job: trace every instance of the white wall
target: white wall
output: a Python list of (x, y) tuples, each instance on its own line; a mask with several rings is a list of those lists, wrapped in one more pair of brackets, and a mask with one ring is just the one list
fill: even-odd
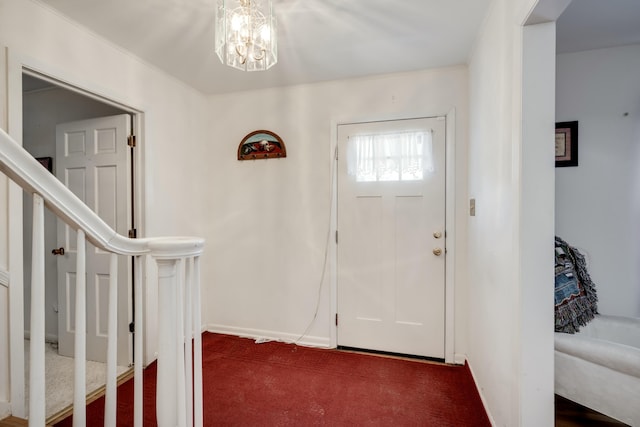
[(468, 270), (470, 297), (469, 318), (469, 363), (492, 418), (498, 426), (517, 426), (519, 388), (517, 370), (517, 334), (519, 307), (515, 304), (518, 300), (516, 231), (517, 204), (514, 177), (511, 102), (513, 47), (514, 30), (510, 27), (512, 11), (502, 2), (494, 2), (490, 15), (470, 63), (470, 111), (469, 168), (469, 197), (476, 199), (476, 216), (469, 218)]
[(587, 257), (590, 274), (596, 285), (599, 300), (598, 307), (600, 312), (606, 314), (640, 317), (640, 171), (640, 45), (627, 46), (557, 55), (557, 86), (556, 121), (579, 121), (579, 167), (556, 168), (556, 233), (571, 244), (580, 248)]
[(521, 425), (535, 426), (550, 425), (554, 424), (554, 312), (553, 307), (554, 253), (550, 250), (553, 239), (554, 221), (555, 112), (553, 108), (555, 97), (555, 22), (524, 26), (522, 43), (521, 114), (520, 132), (522, 136), (519, 161), (520, 170), (519, 199), (519, 254), (520, 314), (519, 365), (521, 409), (520, 413)]
[(537, 2), (525, 0), (520, 1), (494, 0), (470, 59), (469, 197), (476, 199), (476, 215), (468, 220), (469, 340), (469, 363), (493, 423), (498, 426), (540, 426), (553, 424), (553, 343), (552, 286), (546, 292), (539, 284), (550, 280), (553, 267), (551, 248), (553, 224), (553, 90), (544, 83), (544, 78), (553, 80), (554, 25), (524, 31), (522, 26)]
[[(21, 128), (16, 123), (16, 117), (21, 116), (19, 78), (21, 63), (144, 112), (141, 146), (144, 157), (142, 163), (145, 174), (145, 189), (142, 202), (144, 221), (143, 235), (203, 235), (203, 197), (209, 184), (203, 173), (206, 165), (205, 148), (212, 138), (205, 133), (209, 119), (206, 97), (102, 39), (38, 3), (31, 1), (0, 0), (0, 47), (8, 47), (8, 88), (3, 77), (0, 87), (0, 109), (8, 105), (9, 123), (1, 122), (15, 138), (21, 139)], [(147, 360), (155, 353), (157, 331), (155, 327), (155, 292), (148, 290)], [(0, 261), (5, 260), (12, 249), (6, 246), (7, 237), (0, 244)], [(7, 313), (8, 302), (0, 300), (0, 313)], [(7, 349), (6, 338), (0, 331), (0, 348)], [(0, 398), (9, 387), (5, 380), (0, 386)], [(203, 284), (210, 279), (205, 274)]]
[(10, 414), (10, 408), (8, 403), (10, 402), (10, 391), (9, 387), (10, 381), (9, 348), (9, 346), (4, 343), (8, 343), (9, 329), (9, 315), (7, 307), (9, 297), (8, 294), (8, 288), (0, 284), (0, 314), (0, 343), (3, 343), (0, 347), (0, 419)]
[[(91, 118), (120, 114), (124, 112), (116, 108), (67, 90), (58, 88), (26, 92), (23, 97), (23, 147), (35, 157), (52, 157), (53, 161), (54, 173), (56, 164), (56, 124)], [(55, 256), (50, 254), (50, 250), (57, 247), (57, 221), (55, 216), (46, 208), (45, 213), (45, 246), (46, 250), (45, 261), (45, 333), (48, 341), (57, 341), (58, 336), (57, 300), (57, 261)], [(28, 219), (23, 223), (24, 237), (24, 255), (25, 265), (29, 267), (31, 260), (31, 238), (32, 198), (24, 197), (24, 218)], [(24, 268), (24, 284), (25, 306), (24, 315), (26, 332), (30, 327), (30, 288), (31, 268)]]
[[(442, 115), (456, 108), (456, 205), (457, 247), (462, 254), (456, 260), (456, 309), (455, 352), (464, 355), (466, 338), (465, 233), (467, 102), (467, 69), (461, 66), (450, 68), (232, 94), (210, 97), (211, 136), (207, 156), (210, 161), (209, 249), (216, 256), (204, 265), (205, 276), (211, 279), (207, 297), (207, 322), (212, 329), (297, 340), (312, 320), (318, 296), (331, 209), (332, 155), (338, 123)], [(287, 146), (287, 159), (237, 161), (236, 151), (241, 138), (256, 129), (268, 129), (278, 134)], [(329, 346), (332, 332), (331, 269), (335, 261), (330, 253), (328, 269), (320, 296), (319, 314), (305, 341)]]
[(148, 235), (181, 234), (192, 234), (200, 231), (201, 225), (198, 220), (181, 221), (185, 210), (196, 216), (201, 201), (198, 196), (204, 187), (196, 172), (204, 161), (202, 154), (205, 144), (206, 98), (193, 89), (161, 72), (53, 11), (32, 1), (16, 2), (8, 0), (0, 0), (0, 42), (9, 48), (10, 54), (29, 66), (144, 112), (144, 142), (145, 167), (148, 177), (145, 191), (147, 210), (154, 209), (152, 214), (148, 213), (146, 228)]
[[(205, 322), (238, 330), (261, 330), (293, 337), (302, 332), (311, 320), (316, 302), (330, 207), (331, 150), (337, 123), (442, 114), (456, 107), (457, 224), (456, 307), (456, 353), (467, 354), (495, 425), (527, 425), (520, 415), (528, 412), (529, 403), (523, 400), (522, 372), (535, 373), (535, 366), (520, 356), (522, 351), (520, 283), (520, 199), (519, 100), (512, 94), (520, 92), (519, 70), (521, 33), (516, 8), (526, 9), (534, 0), (495, 0), (476, 47), (468, 73), (464, 67), (219, 96), (207, 99), (31, 1), (0, 0), (0, 43), (29, 64), (71, 79), (80, 85), (145, 111), (146, 234), (204, 234), (208, 241), (203, 267)], [(236, 146), (246, 133), (261, 128), (273, 130), (286, 140), (289, 154), (286, 159), (250, 162), (235, 161)], [(320, 302), (320, 315), (309, 334), (324, 343), (331, 334), (329, 283), (325, 281)], [(471, 195), (478, 199), (478, 217), (467, 219), (467, 181)], [(7, 103), (4, 84), (0, 93), (0, 113)], [(463, 250), (468, 229), (469, 272)], [(0, 261), (7, 256), (6, 240), (0, 243)], [(9, 384), (0, 382), (0, 398)], [(467, 156), (467, 134), (471, 135)], [(548, 404), (543, 419), (553, 406)]]
[[(10, 375), (9, 352), (9, 291), (8, 287), (0, 285), (0, 320), (0, 420), (10, 413)], [(8, 212), (6, 208), (0, 208), (0, 270), (8, 274), (8, 235), (9, 231)], [(0, 205), (5, 206), (8, 199), (8, 189), (9, 181), (4, 175), (0, 174)], [(4, 51), (0, 49), (0, 82), (5, 82), (7, 77), (6, 70), (6, 55)], [(5, 102), (0, 102), (0, 125), (3, 129), (7, 129), (7, 114)], [(0, 94), (5, 93), (4, 85), (0, 84), (1, 89)]]

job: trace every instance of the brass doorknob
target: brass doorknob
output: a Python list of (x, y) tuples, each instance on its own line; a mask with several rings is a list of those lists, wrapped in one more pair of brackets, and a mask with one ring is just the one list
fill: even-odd
[(437, 256), (440, 256), (442, 253), (442, 249), (440, 248), (437, 248), (433, 249), (433, 254)]
[(57, 255), (64, 255), (65, 253), (65, 251), (63, 247), (60, 248), (52, 250), (52, 254)]

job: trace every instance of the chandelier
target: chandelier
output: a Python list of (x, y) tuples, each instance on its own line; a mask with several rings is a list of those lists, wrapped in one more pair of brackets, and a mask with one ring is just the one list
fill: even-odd
[(217, 0), (216, 17), (215, 50), (222, 63), (244, 71), (259, 71), (268, 69), (277, 63), (277, 27), (272, 5), (272, 0)]

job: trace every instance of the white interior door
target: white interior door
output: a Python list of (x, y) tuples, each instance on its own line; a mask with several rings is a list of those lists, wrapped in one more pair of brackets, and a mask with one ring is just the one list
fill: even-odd
[[(129, 203), (131, 193), (128, 185), (130, 149), (127, 144), (127, 138), (130, 134), (131, 119), (128, 114), (107, 117), (60, 124), (56, 130), (56, 176), (107, 223), (120, 234), (126, 235), (130, 226)], [(107, 311), (109, 276), (109, 254), (87, 242), (86, 248), (87, 342), (87, 359), (106, 363), (107, 345)], [(76, 247), (76, 232), (59, 219), (57, 229), (58, 248), (64, 248), (64, 255), (57, 256), (58, 279), (58, 300), (59, 308), (58, 319), (59, 353), (72, 358), (74, 354)], [(118, 365), (126, 366), (130, 363), (131, 347), (128, 326), (131, 320), (130, 261), (124, 257), (118, 258)]]
[(342, 346), (438, 358), (444, 358), (445, 274), (445, 118), (427, 118), (421, 119), (342, 125), (338, 126), (338, 324), (337, 333), (338, 345)]

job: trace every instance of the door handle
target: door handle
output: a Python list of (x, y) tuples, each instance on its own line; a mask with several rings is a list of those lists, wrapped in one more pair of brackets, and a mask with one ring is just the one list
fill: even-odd
[(61, 247), (57, 249), (53, 249), (52, 252), (53, 255), (64, 255), (65, 253), (65, 249), (62, 247)]
[(440, 256), (442, 253), (442, 249), (440, 248), (434, 248), (433, 250), (433, 254), (437, 256)]

